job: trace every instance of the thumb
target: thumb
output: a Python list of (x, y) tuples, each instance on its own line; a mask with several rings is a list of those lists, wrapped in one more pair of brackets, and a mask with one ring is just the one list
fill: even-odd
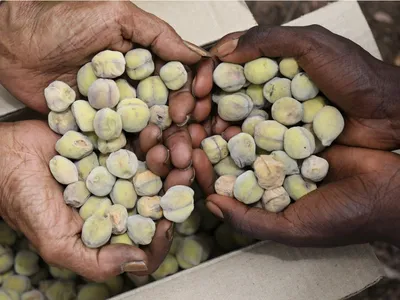
[(141, 275), (150, 274), (155, 271), (164, 259), (169, 249), (172, 238), (172, 234), (170, 228), (172, 228), (171, 222), (162, 219), (157, 225), (156, 232), (150, 245), (141, 249), (135, 246), (120, 244), (112, 244), (96, 249), (91, 249), (86, 247), (81, 240), (80, 236), (76, 235), (64, 240), (62, 244), (54, 245), (42, 251), (41, 255), (48, 264), (59, 266), (70, 270), (92, 281), (103, 282), (111, 277), (116, 276), (124, 272), (129, 272)]
[(198, 62), (202, 57), (188, 48), (180, 36), (175, 31), (172, 27), (165, 22), (154, 15), (146, 12), (130, 2), (124, 2), (123, 9), (119, 19), (122, 30), (122, 34), (124, 38), (141, 45), (145, 47), (150, 47), (153, 53), (165, 61), (171, 61), (176, 60), (189, 65)]
[(270, 57), (294, 57), (303, 68), (310, 60), (308, 54), (314, 49), (318, 48), (330, 38), (333, 34), (327, 36), (328, 30), (318, 25), (312, 25), (310, 26), (300, 27), (278, 26), (273, 27), (265, 26), (256, 26), (250, 29), (246, 32), (238, 32), (229, 34), (221, 39), (211, 52), (217, 56), (220, 60), (240, 64), (250, 61), (263, 56)]
[(365, 242), (372, 237), (364, 234), (367, 228), (368, 212), (364, 212), (364, 203), (353, 203), (352, 199), (347, 198), (349, 186), (355, 186), (358, 178), (327, 184), (304, 196), (279, 213), (272, 213), (260, 208), (251, 208), (234, 199), (214, 194), (208, 197), (206, 205), (214, 214), (222, 218), (236, 230), (241, 233), (260, 240), (271, 240), (293, 246), (320, 247), (345, 245)]

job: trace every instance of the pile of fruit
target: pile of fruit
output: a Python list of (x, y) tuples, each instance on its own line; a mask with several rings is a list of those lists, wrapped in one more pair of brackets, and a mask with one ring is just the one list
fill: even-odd
[[(163, 191), (163, 179), (152, 172), (128, 147), (129, 133), (139, 134), (151, 122), (164, 131), (172, 125), (168, 105), (169, 90), (180, 90), (187, 81), (188, 75), (182, 63), (175, 61), (168, 62), (156, 73), (152, 52), (145, 49), (134, 49), (125, 54), (108, 50), (101, 52), (79, 70), (77, 77), (80, 99), (71, 87), (60, 81), (53, 82), (44, 91), (47, 104), (51, 111), (48, 116), (49, 127), (61, 136), (54, 147), (58, 154), (48, 163), (54, 179), (64, 186), (64, 202), (77, 210), (84, 221), (81, 236), (83, 243), (90, 248), (98, 248), (110, 243), (123, 243), (139, 247), (150, 244), (154, 235), (157, 221), (164, 218), (176, 223), (173, 242), (169, 253), (159, 268), (150, 276), (120, 275), (102, 283), (89, 282), (70, 271), (46, 265), (24, 237), (15, 232), (4, 222), (0, 221), (0, 299), (104, 299), (130, 289), (198, 265), (206, 260), (250, 244), (255, 241), (236, 233), (210, 213), (205, 206), (205, 196), (195, 181), (191, 187), (176, 185)], [(215, 85), (212, 97), (220, 118), (241, 128), (241, 132), (227, 139), (220, 135), (209, 136), (201, 142), (201, 147), (213, 165), (218, 178), (215, 183), (216, 194), (234, 198), (246, 204), (275, 213), (283, 210), (292, 203), (315, 189), (328, 173), (329, 163), (317, 155), (334, 141), (344, 129), (344, 120), (339, 110), (332, 106), (292, 57), (278, 60), (262, 57), (242, 65), (221, 62), (212, 74)]]

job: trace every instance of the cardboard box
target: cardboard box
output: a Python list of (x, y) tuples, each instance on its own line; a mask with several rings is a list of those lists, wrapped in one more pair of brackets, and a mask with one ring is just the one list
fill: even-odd
[[(359, 245), (329, 249), (293, 248), (270, 242), (261, 242), (254, 245), (231, 253), (204, 263), (199, 266), (112, 298), (113, 300), (144, 299), (182, 300), (186, 299), (197, 300), (247, 299), (254, 300), (260, 299), (287, 300), (319, 300), (344, 299), (379, 281), (384, 276), (384, 271), (369, 245)], [(169, 22), (183, 38), (200, 45), (208, 45), (225, 34), (233, 31), (244, 30), (255, 25), (255, 21), (244, 2), (151, 2), (137, 2), (137, 5)], [(285, 25), (298, 25), (319, 24), (358, 43), (376, 57), (381, 58), (378, 49), (364, 16), (356, 2), (336, 2)], [(0, 116), (5, 121), (39, 117), (26, 109), (4, 89), (0, 85)]]

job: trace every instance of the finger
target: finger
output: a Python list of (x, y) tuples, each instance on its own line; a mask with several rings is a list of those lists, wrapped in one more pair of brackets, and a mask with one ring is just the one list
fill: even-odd
[(206, 155), (203, 150), (199, 149), (193, 149), (193, 168), (195, 169), (197, 182), (205, 193), (208, 195), (214, 193), (214, 183), (216, 179), (216, 175), (214, 171), (213, 167), (211, 163)]
[(230, 123), (224, 120), (220, 117), (218, 116), (214, 116), (212, 120), (212, 133), (215, 134), (221, 135), (230, 125)]
[(150, 124), (142, 130), (139, 135), (140, 144), (140, 148), (143, 153), (146, 153), (152, 148), (162, 141), (162, 131), (157, 125), (153, 124)]
[(185, 85), (179, 90), (170, 92), (169, 97), (169, 113), (173, 122), (181, 126), (185, 125), (189, 121), (191, 114), (194, 109), (196, 104), (195, 99), (192, 94), (191, 88), (193, 76), (191, 71), (187, 67), (186, 69), (188, 72), (188, 79)]
[(202, 125), (193, 123), (195, 124), (190, 124), (188, 127), (188, 131), (190, 135), (192, 142), (192, 147), (193, 149), (197, 148), (201, 148), (200, 147), (202, 140), (206, 138), (207, 137), (207, 133)]
[(146, 159), (146, 164), (150, 171), (151, 171), (155, 174), (163, 178), (167, 176), (170, 171), (172, 167), (171, 163), (170, 158), (169, 150), (163, 145), (159, 144), (152, 148), (147, 152)]
[(159, 57), (157, 55), (154, 59), (155, 66), (154, 75), (159, 76), (160, 73), (160, 69), (163, 68), (161, 67), (167, 63)]
[(394, 166), (400, 163), (400, 158), (398, 155), (384, 151), (351, 147), (340, 145), (333, 145), (318, 155), (324, 158), (329, 162), (329, 171), (327, 176), (324, 180), (324, 183), (333, 182), (347, 178), (380, 171), (384, 166), (382, 161), (378, 159), (379, 155), (384, 155), (385, 164), (389, 166)]
[(195, 106), (193, 111), (191, 115), (191, 119), (194, 121), (198, 122), (202, 122), (203, 121), (210, 115), (212, 106), (211, 95), (212, 94), (209, 94), (203, 98), (199, 99), (195, 102)]
[(212, 52), (221, 60), (241, 64), (255, 59), (262, 56), (273, 57), (295, 57), (299, 59), (310, 49), (310, 28), (317, 28), (315, 27), (287, 27), (278, 26), (274, 27), (262, 26), (256, 26), (245, 32), (240, 32), (232, 33), (226, 36), (213, 48)]
[(165, 180), (164, 185), (164, 191), (167, 191), (170, 187), (178, 185), (191, 186), (195, 178), (195, 171), (192, 167), (185, 170), (174, 169), (170, 172)]
[(192, 88), (194, 95), (199, 98), (203, 98), (209, 94), (210, 94), (213, 87), (213, 81), (212, 76), (215, 66), (217, 63), (213, 58), (209, 58), (200, 62), (199, 66), (197, 69), (196, 75), (193, 81)]
[(172, 27), (165, 22), (153, 15), (142, 10), (131, 3), (127, 2), (123, 2), (126, 4), (122, 5), (120, 13), (117, 17), (120, 25), (123, 37), (145, 47), (150, 47), (153, 52), (165, 61), (180, 61), (185, 64), (193, 64), (197, 62), (201, 59), (201, 56), (188, 48)]
[(191, 165), (192, 161), (192, 149), (190, 136), (186, 127), (180, 127), (173, 125), (163, 132), (163, 138), (164, 144), (170, 151), (171, 162), (176, 168), (181, 169), (186, 169)]
[(159, 266), (163, 261), (168, 253), (170, 247), (172, 242), (174, 228), (173, 223), (165, 219), (161, 219), (157, 224), (156, 231), (151, 243), (151, 244), (143, 249), (148, 259), (148, 270), (145, 272), (134, 272), (135, 275), (144, 275), (153, 273)]
[(231, 126), (227, 128), (221, 135), (226, 141), (228, 141), (234, 136), (240, 133), (241, 133), (241, 128), (237, 126)]
[(336, 141), (338, 143), (356, 147), (371, 148), (386, 150), (390, 150), (397, 149), (398, 144), (396, 136), (393, 135), (393, 131), (387, 129), (389, 121), (385, 118), (386, 119), (373, 119), (375, 120), (367, 119), (369, 120), (362, 119), (350, 118), (346, 118), (345, 123), (346, 124), (343, 131), (339, 136)]

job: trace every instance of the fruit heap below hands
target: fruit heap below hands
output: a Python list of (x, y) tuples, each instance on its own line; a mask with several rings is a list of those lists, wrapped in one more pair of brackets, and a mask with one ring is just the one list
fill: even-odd
[[(187, 82), (187, 73), (184, 66), (179, 62), (168, 62), (159, 71), (160, 76), (152, 76), (155, 70), (152, 54), (147, 49), (133, 49), (124, 56), (121, 52), (107, 50), (99, 53), (93, 57), (92, 61), (81, 68), (77, 75), (78, 90), (88, 100), (76, 100), (76, 92), (63, 82), (57, 81), (50, 84), (44, 91), (47, 104), (50, 110), (48, 122), (51, 129), (62, 136), (57, 142), (55, 148), (58, 154), (49, 162), (51, 173), (58, 182), (66, 186), (64, 192), (65, 203), (79, 210), (79, 214), (85, 220), (81, 235), (83, 243), (90, 248), (98, 248), (110, 242), (121, 240), (119, 235), (127, 234), (135, 245), (149, 245), (155, 233), (155, 221), (163, 217), (171, 221), (180, 223), (187, 219), (194, 208), (193, 191), (189, 186), (175, 186), (164, 192), (161, 178), (147, 169), (145, 163), (138, 160), (134, 152), (124, 148), (127, 144), (126, 133), (139, 133), (150, 123), (154, 123), (164, 131), (172, 122), (168, 112), (168, 90), (178, 90)], [(125, 75), (131, 80), (139, 81), (136, 89), (125, 79), (120, 77)]]
[(216, 135), (208, 137), (202, 141), (201, 146), (214, 167), (215, 172), (219, 176), (215, 183), (216, 194), (232, 197), (246, 204), (254, 204), (261, 201), (258, 205), (271, 212), (280, 212), (290, 204), (291, 199), (295, 201), (317, 188), (317, 183), (323, 180), (329, 170), (329, 164), (325, 159), (316, 155), (336, 139), (344, 128), (344, 120), (339, 110), (330, 104), (324, 96), (319, 94), (319, 89), (301, 69), (293, 58), (283, 58), (279, 63), (271, 58), (262, 57), (247, 63), (243, 66), (230, 63), (220, 63), (213, 73), (213, 79), (219, 90), (214, 93), (212, 99), (217, 104), (219, 118), (241, 126), (241, 132), (226, 141), (222, 136)]

